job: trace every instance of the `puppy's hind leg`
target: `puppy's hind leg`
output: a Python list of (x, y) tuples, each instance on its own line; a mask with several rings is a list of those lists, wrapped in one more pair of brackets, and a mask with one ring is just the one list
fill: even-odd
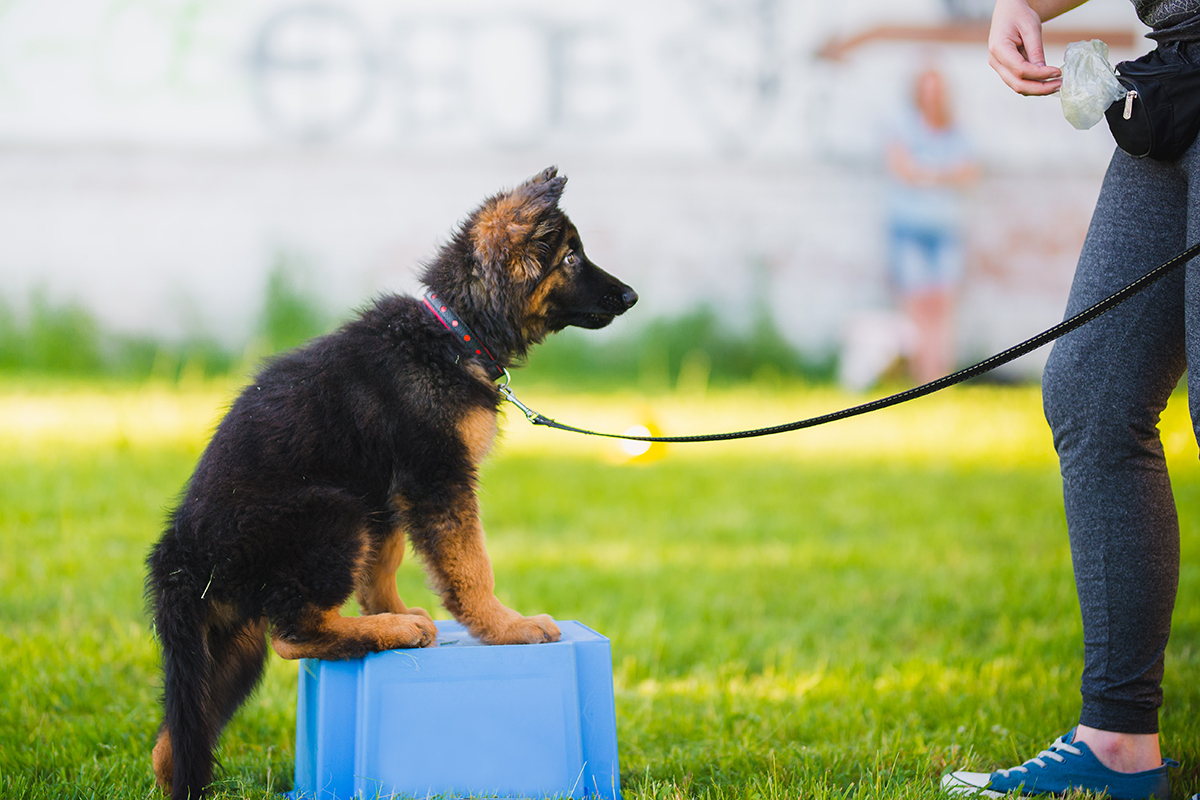
[(212, 701), (222, 727), (229, 722), (235, 712), (255, 689), (262, 675), (266, 656), (266, 618), (259, 618), (238, 627), (210, 637), (210, 649), (213, 653), (214, 669), (211, 686)]

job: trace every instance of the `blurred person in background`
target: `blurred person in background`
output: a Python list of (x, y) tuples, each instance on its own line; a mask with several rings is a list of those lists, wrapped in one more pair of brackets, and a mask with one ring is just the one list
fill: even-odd
[[(1179, 576), (1179, 524), (1157, 424), (1169, 397), (1186, 370), (1193, 425), (1200, 421), (1200, 264), (1194, 261), (1107, 314), (1057, 341), (1043, 375), (1043, 399), (1063, 475), (1065, 509), (1084, 636), (1080, 723), (1023, 765), (990, 773), (955, 772), (944, 777), (943, 785), (956, 793), (1005, 793), (1019, 788), (1026, 795), (1076, 790), (1105, 791), (1113, 798), (1169, 798), (1169, 766), (1160, 753), (1158, 710), (1161, 706), (1164, 659)], [(1200, 151), (1195, 143), (1174, 162), (1135, 158), (1117, 149), (1112, 158), (1079, 260), (1066, 312), (1068, 317), (1107, 296), (1184, 250), (1200, 229), (1200, 187), (1194, 200), (1188, 187), (1200, 185)], [(997, 0), (989, 41), (991, 64), (1008, 86), (1023, 95), (1048, 95), (1061, 88), (1061, 69), (1045, 65), (1041, 23), (1082, 4), (1083, 0)], [(1200, 0), (1133, 0), (1137, 12), (1168, 63), (1200, 63)]]
[(954, 323), (956, 291), (962, 279), (964, 258), (963, 225), (964, 190), (977, 181), (981, 171), (962, 132), (955, 125), (945, 80), (938, 70), (928, 67), (919, 73), (914, 84), (912, 105), (890, 137), (886, 152), (886, 166), (890, 181), (888, 209), (889, 224), (888, 237), (891, 282), (903, 312), (911, 320), (916, 334), (910, 356), (910, 367), (914, 380), (924, 384), (950, 372), (954, 365)]

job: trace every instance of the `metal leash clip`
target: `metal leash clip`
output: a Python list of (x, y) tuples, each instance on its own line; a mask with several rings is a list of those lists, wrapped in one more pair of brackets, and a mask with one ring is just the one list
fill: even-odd
[(542, 418), (540, 414), (523, 404), (515, 395), (509, 386), (510, 379), (510, 375), (507, 369), (503, 369), (504, 382), (498, 386), (499, 390), (509, 402), (517, 406), (531, 423), (538, 424), (542, 424), (540, 421)]

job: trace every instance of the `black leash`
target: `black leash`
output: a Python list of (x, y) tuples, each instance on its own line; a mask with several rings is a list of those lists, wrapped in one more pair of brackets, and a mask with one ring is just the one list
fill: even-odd
[(925, 396), (986, 373), (1029, 353), (1081, 326), (1119, 305), (1174, 271), (1200, 253), (1200, 241), (1115, 293), (1053, 327), (1025, 341), (972, 366), (917, 387), (863, 404), (820, 416), (781, 425), (737, 432), (683, 436), (639, 436), (596, 432), (560, 423), (528, 408), (516, 398), (508, 384), (508, 372), (504, 372), (505, 381), (499, 388), (505, 398), (518, 407), (532, 424), (585, 435), (645, 442), (678, 443), (725, 441), (770, 435), (804, 429), (876, 411)]

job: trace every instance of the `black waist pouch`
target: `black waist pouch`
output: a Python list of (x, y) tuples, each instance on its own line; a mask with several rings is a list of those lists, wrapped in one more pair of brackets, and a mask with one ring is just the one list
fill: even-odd
[(1165, 59), (1158, 48), (1139, 59), (1119, 63), (1116, 68), (1117, 79), (1128, 92), (1125, 98), (1114, 102), (1105, 112), (1110, 129), (1118, 146), (1128, 154), (1140, 158), (1148, 156), (1158, 160), (1173, 161), (1182, 156), (1200, 132), (1200, 66), (1189, 63), (1175, 52), (1170, 60)]

